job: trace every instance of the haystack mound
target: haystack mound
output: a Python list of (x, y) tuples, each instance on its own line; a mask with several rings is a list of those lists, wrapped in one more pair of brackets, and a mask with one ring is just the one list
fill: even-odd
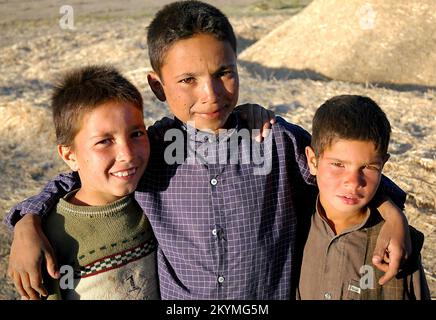
[(436, 87), (436, 0), (352, 0), (348, 1), (336, 0), (314, 0), (310, 5), (240, 54), (240, 59), (261, 64), (265, 67), (312, 71), (333, 79), (357, 82), (408, 84)]

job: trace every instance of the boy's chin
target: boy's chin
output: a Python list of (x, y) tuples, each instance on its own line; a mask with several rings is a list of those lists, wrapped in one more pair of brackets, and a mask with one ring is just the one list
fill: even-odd
[(362, 213), (366, 212), (367, 206), (367, 204), (361, 203), (353, 205), (347, 205), (342, 203), (335, 206), (337, 211), (337, 212), (346, 215), (351, 215), (355, 214)]
[(118, 189), (113, 191), (113, 194), (118, 197), (123, 197), (128, 195), (132, 193), (136, 190), (136, 185), (132, 186), (127, 186), (123, 188), (118, 188)]
[(201, 131), (209, 131), (216, 132), (221, 129), (223, 129), (226, 127), (226, 123), (229, 117), (230, 113), (225, 113), (227, 114), (223, 114), (216, 118), (212, 119), (208, 119), (197, 117), (192, 121), (194, 122), (190, 122), (191, 126), (194, 124), (196, 129), (200, 130)]

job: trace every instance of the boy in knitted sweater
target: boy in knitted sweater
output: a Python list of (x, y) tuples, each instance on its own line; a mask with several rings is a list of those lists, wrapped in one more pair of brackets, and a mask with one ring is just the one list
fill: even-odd
[(59, 155), (72, 170), (78, 172), (82, 187), (67, 194), (43, 222), (43, 230), (53, 247), (62, 275), (57, 282), (47, 276), (44, 282), (49, 294), (48, 299), (159, 299), (159, 294), (156, 267), (156, 243), (148, 220), (130, 194), (134, 191), (147, 165), (150, 151), (147, 135), (143, 120), (143, 103), (141, 95), (137, 88), (110, 66), (91, 66), (68, 72), (54, 89), (51, 102)]

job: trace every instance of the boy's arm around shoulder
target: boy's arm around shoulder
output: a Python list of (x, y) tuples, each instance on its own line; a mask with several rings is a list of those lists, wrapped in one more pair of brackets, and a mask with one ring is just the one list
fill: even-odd
[(30, 197), (12, 208), (4, 218), (4, 222), (9, 229), (12, 230), (17, 222), (26, 214), (30, 213), (42, 216), (48, 213), (59, 200), (62, 197), (69, 192), (80, 187), (80, 180), (77, 173), (73, 172), (68, 173), (63, 173), (57, 176), (55, 179), (48, 182), (40, 194)]
[(38, 299), (39, 295), (46, 296), (47, 292), (42, 284), (41, 265), (44, 260), (47, 270), (52, 278), (58, 278), (59, 274), (57, 270), (56, 262), (52, 247), (42, 231), (41, 224), (41, 217), (49, 212), (62, 196), (80, 186), (80, 181), (77, 174), (73, 173), (60, 175), (46, 185), (43, 191), (39, 195), (32, 197), (17, 205), (9, 212), (4, 221), (9, 228), (14, 230), (14, 235), (9, 257), (8, 275), (13, 281), (17, 290), (22, 297), (29, 299)]
[(282, 117), (276, 116), (276, 124), (273, 125), (273, 134), (283, 134), (286, 140), (291, 141), (293, 148), (293, 154), (286, 154), (286, 158), (291, 156), (294, 158), (303, 179), (309, 185), (315, 186), (316, 182), (314, 178), (310, 173), (305, 154), (305, 147), (310, 146), (311, 140), (311, 134), (301, 127), (297, 125), (288, 122), (284, 119)]

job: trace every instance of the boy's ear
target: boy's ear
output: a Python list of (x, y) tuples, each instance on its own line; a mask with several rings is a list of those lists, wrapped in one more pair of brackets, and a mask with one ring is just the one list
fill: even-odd
[(390, 156), (390, 155), (388, 152), (385, 156), (384, 163), (385, 163), (389, 160)]
[(314, 151), (311, 146), (307, 146), (305, 149), (306, 156), (308, 165), (310, 170), (311, 175), (312, 175), (316, 176), (317, 172), (317, 159)]
[(58, 145), (57, 147), (59, 156), (62, 158), (65, 163), (69, 166), (72, 171), (77, 171), (79, 170), (79, 166), (74, 152), (70, 146)]
[(163, 102), (166, 101), (166, 97), (163, 88), (161, 81), (158, 75), (154, 72), (149, 72), (147, 76), (148, 83), (151, 89), (155, 95), (159, 100)]
[(383, 167), (388, 160), (389, 160), (390, 156), (390, 154), (388, 153), (384, 156), (383, 163)]

